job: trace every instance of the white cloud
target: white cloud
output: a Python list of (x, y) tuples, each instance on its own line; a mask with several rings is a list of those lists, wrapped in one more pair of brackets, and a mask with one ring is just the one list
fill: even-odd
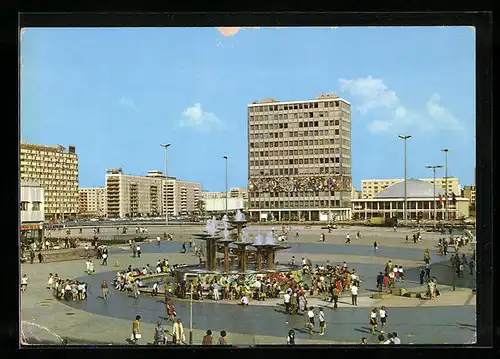
[(127, 109), (129, 109), (135, 111), (139, 110), (138, 109), (133, 99), (125, 97), (121, 97), (118, 104)]
[(202, 109), (201, 104), (197, 103), (192, 106), (187, 108), (183, 113), (184, 118), (181, 119), (180, 124), (181, 127), (191, 127), (198, 130), (204, 131), (208, 131), (212, 129), (212, 127), (222, 125), (222, 121), (213, 113), (209, 112), (204, 112)]
[(368, 76), (368, 77), (349, 80), (343, 79), (339, 79), (341, 90), (349, 93), (353, 99), (353, 107), (358, 110), (364, 115), (370, 112), (377, 118), (368, 125), (368, 129), (374, 133), (390, 133), (392, 134), (410, 130), (427, 132), (436, 131), (463, 131), (463, 126), (447, 109), (441, 106), (440, 101), (440, 97), (438, 93), (434, 93), (428, 101), (426, 105), (427, 113), (419, 113), (410, 110), (402, 104), (395, 91), (389, 89), (382, 79), (378, 79)]
[(463, 125), (451, 114), (449, 110), (441, 106), (440, 101), (440, 96), (438, 93), (434, 93), (428, 101), (426, 106), (429, 115), (435, 125), (441, 129), (446, 129), (450, 131), (463, 131), (464, 129)]
[(339, 79), (340, 85), (342, 91), (346, 91), (359, 100), (359, 104), (355, 107), (363, 113), (365, 113), (370, 110), (383, 107), (388, 108), (394, 108), (399, 104), (399, 100), (395, 92), (388, 89), (387, 87), (381, 79), (375, 79), (370, 76), (353, 80)]

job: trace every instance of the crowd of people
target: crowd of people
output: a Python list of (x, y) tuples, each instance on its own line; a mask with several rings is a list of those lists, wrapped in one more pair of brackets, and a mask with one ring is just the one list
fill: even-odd
[(57, 273), (49, 273), (47, 281), (47, 289), (51, 290), (56, 298), (62, 300), (71, 301), (82, 300), (87, 299), (89, 289), (88, 284), (82, 281), (75, 280), (65, 279), (60, 278)]

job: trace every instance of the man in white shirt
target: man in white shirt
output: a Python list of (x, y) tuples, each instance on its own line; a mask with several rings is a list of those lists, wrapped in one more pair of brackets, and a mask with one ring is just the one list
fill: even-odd
[(21, 290), (22, 292), (26, 291), (28, 283), (28, 278), (26, 274), (25, 273), (21, 279)]
[(161, 239), (159, 235), (158, 235), (156, 239), (157, 240), (157, 244), (160, 245)]
[(307, 314), (308, 323), (307, 324), (309, 335), (312, 335), (313, 333), (313, 329), (315, 324), (314, 319), (315, 315), (313, 311), (314, 307), (309, 307)]
[(291, 297), (289, 293), (287, 292), (285, 292), (284, 296), (284, 300), (285, 310), (288, 315), (290, 312), (290, 301)]
[(357, 306), (357, 305), (358, 287), (353, 283), (351, 287), (351, 292), (352, 304), (353, 306)]
[(392, 335), (392, 339), (395, 345), (396, 344), (401, 344), (401, 341), (396, 332), (393, 332)]

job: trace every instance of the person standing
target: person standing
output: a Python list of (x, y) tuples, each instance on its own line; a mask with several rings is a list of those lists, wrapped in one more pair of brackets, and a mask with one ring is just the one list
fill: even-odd
[(218, 342), (219, 345), (227, 345), (227, 335), (226, 331), (222, 330), (220, 333), (220, 336)]
[(310, 336), (312, 336), (315, 323), (314, 319), (315, 315), (313, 310), (314, 308), (315, 307), (310, 307), (308, 312), (307, 313), (308, 322), (307, 324), (308, 328), (308, 332)]
[(287, 338), (287, 344), (290, 345), (295, 345), (295, 331), (292, 329), (290, 329)]
[(102, 296), (104, 300), (107, 300), (108, 296), (108, 285), (106, 280), (103, 280), (101, 284), (101, 290)]
[(424, 268), (422, 266), (420, 269), (420, 285), (423, 285), (424, 284), (425, 272)]
[(332, 296), (332, 300), (334, 304), (334, 307), (332, 308), (337, 309), (338, 307), (339, 292), (338, 288), (334, 285), (333, 284)]
[(368, 338), (364, 337), (361, 339), (361, 343), (359, 344), (363, 345), (367, 345), (367, 339)]
[(211, 330), (207, 330), (205, 335), (202, 340), (202, 345), (206, 346), (208, 345), (212, 345), (212, 332)]
[(374, 241), (373, 246), (375, 253), (378, 249), (378, 245), (376, 241)]
[(157, 345), (164, 345), (166, 341), (166, 338), (164, 333), (164, 329), (162, 325), (160, 320), (158, 320), (155, 327), (154, 328), (154, 344)]
[(370, 313), (370, 319), (371, 333), (374, 334), (378, 326), (377, 319), (377, 308), (373, 308), (371, 312)]
[(135, 345), (136, 344), (137, 344), (138, 339), (142, 338), (141, 337), (141, 335), (139, 325), (141, 317), (140, 315), (137, 315), (134, 321), (133, 320), (132, 333), (132, 339)]
[(353, 306), (357, 306), (357, 305), (358, 287), (353, 283), (351, 287), (351, 294), (352, 304)]
[(287, 292), (285, 292), (284, 296), (284, 300), (285, 310), (286, 314), (290, 314), (291, 298), (290, 294)]
[(323, 308), (320, 307), (319, 316), (319, 322), (321, 331), (320, 335), (324, 335), (325, 333), (326, 326), (326, 322), (325, 315), (323, 311)]
[(428, 261), (425, 265), (425, 279), (430, 279), (431, 269), (430, 261), (429, 263)]
[(380, 322), (381, 324), (380, 332), (383, 333), (387, 322), (387, 314), (386, 307), (382, 305), (379, 311)]
[(160, 246), (161, 240), (160, 236), (158, 235), (156, 239), (157, 241), (157, 245)]
[(132, 244), (133, 258), (137, 257), (136, 256), (137, 250), (137, 248), (134, 242), (132, 242), (131, 246)]
[(102, 256), (103, 260), (102, 265), (107, 266), (107, 264), (108, 254), (105, 252), (103, 252)]
[(178, 320), (174, 323), (172, 332), (173, 338), (173, 343), (176, 344), (180, 344), (185, 341), (185, 336), (183, 326), (181, 319), (176, 319)]
[(42, 263), (43, 261), (43, 256), (41, 252), (39, 252), (38, 255), (39, 263)]
[(141, 255), (141, 249), (139, 244), (137, 244), (137, 255), (139, 259)]
[(30, 263), (32, 264), (34, 263), (35, 255), (34, 251), (32, 249), (30, 252)]
[(24, 292), (27, 290), (28, 282), (28, 278), (26, 274), (25, 273), (21, 279), (21, 291)]

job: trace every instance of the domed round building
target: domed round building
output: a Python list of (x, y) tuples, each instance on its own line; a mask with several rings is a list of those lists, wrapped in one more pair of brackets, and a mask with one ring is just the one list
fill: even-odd
[[(408, 206), (407, 211), (409, 220), (414, 220), (418, 219), (427, 220), (433, 220), (435, 216), (439, 220), (444, 219), (446, 210), (445, 191), (441, 188), (430, 183), (416, 179), (408, 179), (406, 182), (406, 195)], [(374, 198), (362, 199), (353, 199), (352, 202), (354, 219), (363, 220), (378, 217), (403, 219), (405, 194), (405, 182), (403, 180), (388, 187), (377, 194)], [(449, 219), (469, 218), (469, 199), (458, 197), (458, 194), (448, 193), (448, 213)]]

